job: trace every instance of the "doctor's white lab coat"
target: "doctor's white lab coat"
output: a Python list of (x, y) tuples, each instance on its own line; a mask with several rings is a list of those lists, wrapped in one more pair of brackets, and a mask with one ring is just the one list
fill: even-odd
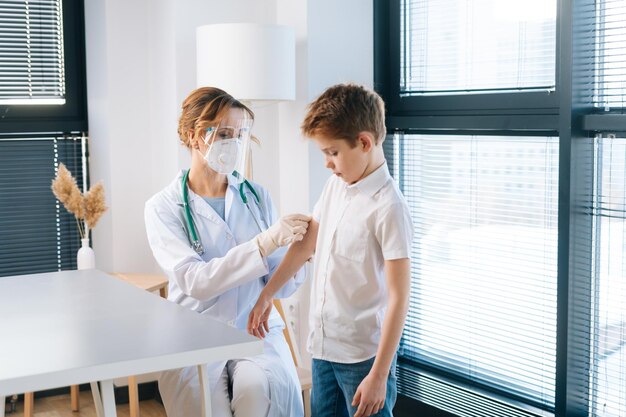
[[(191, 247), (183, 201), (181, 181), (184, 174), (182, 170), (171, 184), (151, 198), (145, 205), (145, 220), (148, 239), (155, 258), (169, 279), (169, 300), (245, 331), (249, 313), (263, 287), (284, 256), (287, 248), (281, 248), (265, 259), (261, 256), (254, 238), (260, 232), (253, 214), (265, 229), (277, 220), (277, 214), (268, 192), (257, 184), (252, 184), (260, 198), (260, 205), (248, 187), (244, 188), (250, 209), (242, 201), (238, 185), (230, 175), (225, 198), (225, 221), (218, 215), (206, 201), (189, 189), (188, 199), (197, 234), (205, 251), (199, 256)], [(300, 387), (291, 354), (282, 334), (284, 323), (274, 309), (269, 320), (270, 334), (264, 341), (264, 353), (248, 359), (258, 364), (265, 372), (269, 380), (271, 402), (269, 416), (302, 416), (303, 410)], [(169, 417), (191, 417), (200, 407), (200, 396), (196, 373), (194, 368), (164, 372), (159, 380), (159, 388)], [(305, 279), (304, 268), (281, 290), (277, 297), (286, 297), (293, 293)], [(225, 361), (209, 363), (209, 382), (213, 388), (225, 365)]]

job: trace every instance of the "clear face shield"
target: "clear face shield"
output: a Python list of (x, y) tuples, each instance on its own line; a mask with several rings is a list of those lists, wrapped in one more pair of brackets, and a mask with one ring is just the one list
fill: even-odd
[(250, 147), (250, 133), (253, 122), (252, 118), (244, 118), (235, 120), (230, 119), (222, 121), (218, 127), (213, 127), (207, 128), (204, 140), (208, 148), (204, 157), (210, 168), (218, 173), (228, 175), (233, 175), (239, 183), (243, 182), (246, 177), (248, 156)]

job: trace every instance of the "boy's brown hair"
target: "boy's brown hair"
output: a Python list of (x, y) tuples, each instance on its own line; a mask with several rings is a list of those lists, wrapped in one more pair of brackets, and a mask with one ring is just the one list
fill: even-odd
[(381, 143), (386, 133), (384, 103), (381, 97), (375, 92), (357, 84), (339, 84), (329, 88), (308, 106), (307, 113), (301, 126), (302, 134), (308, 137), (320, 136), (332, 139), (342, 139), (347, 141), (351, 147), (356, 147), (358, 133), (365, 131), (373, 135), (376, 144)]

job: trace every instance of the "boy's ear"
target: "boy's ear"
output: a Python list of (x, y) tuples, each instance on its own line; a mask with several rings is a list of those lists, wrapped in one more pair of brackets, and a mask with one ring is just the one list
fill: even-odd
[(358, 133), (357, 140), (357, 146), (362, 148), (364, 152), (368, 152), (370, 150), (374, 147), (374, 139), (371, 133), (365, 131)]

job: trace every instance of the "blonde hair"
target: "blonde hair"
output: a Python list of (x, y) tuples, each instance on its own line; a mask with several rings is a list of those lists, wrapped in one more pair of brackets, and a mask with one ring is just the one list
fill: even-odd
[(332, 139), (342, 139), (347, 141), (351, 147), (356, 146), (358, 134), (364, 131), (371, 133), (374, 137), (376, 145), (383, 141), (386, 133), (385, 122), (385, 109), (383, 100), (377, 93), (362, 86), (354, 84), (339, 84), (329, 88), (308, 106), (307, 112), (301, 127), (302, 133), (308, 137), (321, 136)]
[(208, 127), (215, 126), (230, 108), (239, 108), (244, 110), (250, 118), (254, 119), (254, 113), (246, 106), (221, 89), (213, 87), (201, 87), (191, 92), (183, 102), (182, 107), (182, 112), (178, 122), (178, 133), (181, 143), (188, 148), (192, 147), (189, 136), (189, 132), (193, 132), (193, 137), (202, 137)]

